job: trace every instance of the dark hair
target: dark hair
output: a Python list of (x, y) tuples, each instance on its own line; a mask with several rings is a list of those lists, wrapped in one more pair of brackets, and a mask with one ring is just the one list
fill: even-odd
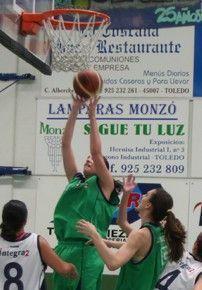
[(103, 155), (103, 159), (106, 166), (109, 171), (109, 163), (106, 157), (104, 156)]
[[(114, 189), (118, 195), (119, 194), (122, 192), (123, 188), (123, 184), (122, 182), (118, 180), (114, 180)], [(104, 162), (108, 170), (109, 170), (109, 163), (106, 157), (104, 156), (103, 155)]]
[(16, 234), (23, 226), (26, 222), (28, 213), (27, 208), (24, 202), (17, 200), (10, 200), (9, 202), (4, 205), (2, 213), (2, 224), (0, 225), (1, 231), (1, 237), (7, 240), (11, 241), (15, 241), (16, 239)]
[(170, 261), (174, 261), (176, 262), (182, 257), (184, 250), (184, 246), (186, 237), (186, 233), (184, 227), (181, 222), (177, 219), (171, 209), (173, 206), (173, 200), (170, 194), (166, 192), (163, 188), (156, 188), (155, 193), (151, 195), (150, 202), (152, 203), (153, 207), (153, 211), (152, 215), (153, 215), (154, 222), (158, 223), (163, 220), (165, 220), (165, 224), (164, 228), (165, 236), (167, 243), (169, 247), (169, 257)]
[(121, 181), (117, 180), (114, 179), (114, 188), (117, 194), (121, 194), (123, 190), (123, 183)]
[(195, 249), (197, 257), (201, 260), (199, 261), (202, 261), (202, 231), (198, 236), (195, 243), (196, 243), (196, 251)]

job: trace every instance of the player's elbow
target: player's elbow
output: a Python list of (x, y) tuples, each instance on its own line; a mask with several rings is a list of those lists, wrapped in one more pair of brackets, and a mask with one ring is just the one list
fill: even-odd
[(68, 142), (64, 136), (63, 134), (62, 140), (62, 144), (60, 145), (62, 145), (62, 149), (66, 148), (68, 146)]
[(62, 139), (62, 143), (61, 146), (62, 144), (62, 149), (63, 149), (67, 146), (67, 142), (65, 138), (64, 137), (63, 135)]
[(62, 139), (62, 145), (61, 143), (62, 151), (68, 152), (66, 151), (69, 149), (71, 149), (71, 143), (70, 139), (68, 139), (63, 136)]

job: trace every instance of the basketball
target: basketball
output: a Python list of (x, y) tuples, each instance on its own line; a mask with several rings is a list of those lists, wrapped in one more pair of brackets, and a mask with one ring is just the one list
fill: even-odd
[(103, 82), (102, 78), (99, 73), (92, 69), (87, 69), (85, 70), (80, 72), (75, 75), (73, 82), (73, 87), (77, 95), (78, 95), (83, 98), (87, 99), (91, 97), (93, 97), (100, 94), (102, 90)]

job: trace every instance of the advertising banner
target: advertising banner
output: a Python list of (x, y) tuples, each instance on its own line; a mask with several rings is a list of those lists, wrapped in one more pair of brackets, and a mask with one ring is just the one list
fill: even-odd
[[(188, 97), (192, 97), (193, 93), (193, 80), (194, 46), (189, 44), (194, 42), (194, 25), (188, 27), (160, 28), (128, 29), (110, 29), (105, 32), (101, 39), (98, 40), (94, 51), (90, 58), (90, 67), (99, 72), (103, 79), (103, 86), (102, 97), (106, 97), (115, 98), (119, 97), (123, 98), (128, 97), (167, 97), (171, 98)], [(42, 96), (49, 97), (61, 97), (70, 96), (73, 91), (73, 78), (76, 73), (70, 72), (53, 72), (53, 76), (42, 76)]]
[[(184, 100), (167, 100), (161, 101), (157, 99), (146, 101), (143, 99), (133, 99), (100, 99), (96, 109), (99, 131), (102, 141), (102, 151), (109, 161), (112, 174), (117, 176), (122, 175), (134, 174), (137, 176), (147, 176), (186, 177), (187, 173), (187, 156), (188, 134), (188, 101)], [(66, 121), (71, 111), (71, 99), (66, 100), (62, 99), (39, 99), (37, 102), (37, 122), (36, 145), (36, 174), (49, 175), (64, 175), (61, 150), (61, 139), (64, 129)], [(85, 159), (90, 153), (89, 141), (90, 127), (87, 111), (87, 107), (85, 104), (80, 110), (76, 124), (73, 142), (72, 144), (78, 165), (81, 170)]]

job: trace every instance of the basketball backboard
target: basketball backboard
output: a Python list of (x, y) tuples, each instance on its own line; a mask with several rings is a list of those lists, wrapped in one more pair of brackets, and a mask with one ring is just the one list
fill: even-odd
[(45, 33), (44, 29), (41, 29), (37, 35), (31, 35), (25, 36), (20, 34), (20, 16), (22, 12), (37, 12), (41, 11), (52, 10), (54, 6), (54, 0), (0, 0), (0, 6), (1, 10), (0, 19), (0, 43), (7, 48), (24, 60), (29, 63), (44, 74), (51, 75), (50, 58), (50, 49), (48, 40)]

